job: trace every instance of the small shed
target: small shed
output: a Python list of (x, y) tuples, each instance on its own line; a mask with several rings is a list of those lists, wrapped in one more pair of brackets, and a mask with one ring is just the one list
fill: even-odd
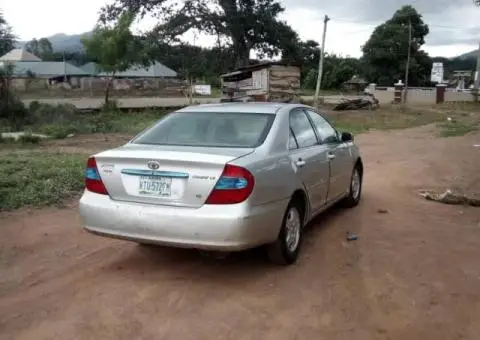
[(300, 67), (292, 65), (283, 64), (279, 62), (266, 62), (239, 68), (233, 72), (221, 75), (223, 99), (223, 101), (263, 101), (290, 102), (294, 100), (299, 96), (300, 84)]
[(353, 91), (357, 93), (359, 93), (364, 90), (367, 84), (367, 81), (357, 75), (353, 75), (351, 79), (343, 83), (344, 88), (348, 90)]

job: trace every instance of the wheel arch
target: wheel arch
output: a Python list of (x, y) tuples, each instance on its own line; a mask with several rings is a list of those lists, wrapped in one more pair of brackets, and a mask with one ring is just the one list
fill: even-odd
[(354, 165), (354, 167), (357, 167), (358, 165), (360, 172), (360, 176), (363, 177), (364, 169), (364, 167), (363, 162), (361, 157), (358, 157), (355, 162)]
[(294, 202), (300, 204), (303, 210), (302, 213), (303, 220), (302, 221), (304, 224), (307, 219), (308, 214), (310, 210), (310, 207), (308, 197), (306, 193), (303, 189), (297, 188), (293, 193), (291, 197), (291, 202)]

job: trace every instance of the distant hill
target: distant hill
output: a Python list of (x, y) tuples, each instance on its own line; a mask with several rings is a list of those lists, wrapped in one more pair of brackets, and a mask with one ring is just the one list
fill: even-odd
[[(63, 33), (59, 33), (52, 36), (47, 37), (53, 45), (54, 52), (72, 52), (83, 51), (83, 45), (81, 42), (81, 38), (91, 35), (91, 32), (86, 32), (81, 34), (69, 35)], [(462, 60), (474, 58), (477, 56), (478, 50), (473, 50), (473, 51), (451, 58), (447, 58), (452, 60), (455, 59), (460, 59)], [(26, 43), (26, 41), (21, 41), (17, 43), (17, 48), (23, 47)], [(444, 58), (439, 56), (432, 59), (442, 59)]]
[[(85, 32), (85, 33), (73, 35), (69, 35), (61, 33), (51, 36), (47, 37), (52, 44), (54, 52), (75, 52), (83, 50), (83, 45), (81, 42), (81, 38), (91, 35), (91, 32)], [(24, 41), (21, 41), (16, 44), (18, 48), (22, 47), (28, 42)]]
[(479, 50), (473, 50), (473, 51), (466, 53), (456, 57), (457, 58), (461, 59), (476, 58), (479, 52)]

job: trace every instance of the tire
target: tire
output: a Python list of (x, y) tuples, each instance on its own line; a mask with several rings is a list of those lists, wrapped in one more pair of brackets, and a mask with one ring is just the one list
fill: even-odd
[(363, 175), (360, 167), (357, 163), (353, 169), (351, 178), (349, 191), (348, 195), (343, 202), (343, 206), (347, 208), (351, 208), (357, 206), (361, 198), (362, 188)]
[(277, 240), (273, 243), (267, 246), (267, 252), (269, 260), (273, 263), (280, 265), (289, 265), (295, 263), (299, 255), (302, 239), (304, 220), (304, 209), (302, 205), (297, 202), (294, 201), (290, 202), (284, 215), (281, 228)]

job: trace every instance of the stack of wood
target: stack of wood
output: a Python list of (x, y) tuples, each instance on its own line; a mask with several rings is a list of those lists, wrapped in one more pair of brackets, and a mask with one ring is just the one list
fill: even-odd
[(270, 67), (269, 80), (269, 87), (268, 96), (270, 101), (281, 102), (287, 102), (291, 101), (296, 100), (299, 94), (300, 86), (300, 77), (299, 68), (294, 66), (286, 66), (274, 65)]

